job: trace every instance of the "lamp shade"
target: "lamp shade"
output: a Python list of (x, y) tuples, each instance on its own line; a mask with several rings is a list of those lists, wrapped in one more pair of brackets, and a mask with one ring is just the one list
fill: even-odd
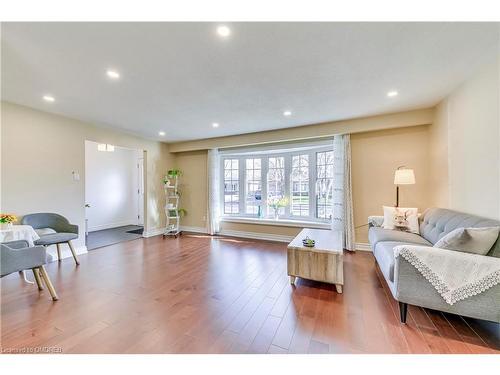
[(406, 185), (415, 184), (415, 177), (413, 169), (408, 169), (404, 168), (402, 169), (398, 169), (395, 171), (394, 182), (395, 185)]

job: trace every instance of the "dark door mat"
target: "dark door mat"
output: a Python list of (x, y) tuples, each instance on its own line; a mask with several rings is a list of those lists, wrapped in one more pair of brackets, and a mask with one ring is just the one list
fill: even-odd
[(144, 230), (143, 228), (139, 228), (141, 229), (130, 230), (132, 231), (127, 231), (126, 233), (138, 234), (142, 235)]

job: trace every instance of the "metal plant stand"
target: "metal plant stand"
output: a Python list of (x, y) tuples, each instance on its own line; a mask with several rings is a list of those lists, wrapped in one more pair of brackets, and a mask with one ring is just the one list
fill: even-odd
[(176, 175), (171, 177), (167, 176), (166, 180), (167, 182), (164, 187), (166, 198), (165, 212), (166, 216), (166, 229), (162, 237), (168, 236), (172, 236), (176, 237), (181, 234), (180, 228), (180, 224), (179, 203), (180, 194), (178, 190), (179, 176)]

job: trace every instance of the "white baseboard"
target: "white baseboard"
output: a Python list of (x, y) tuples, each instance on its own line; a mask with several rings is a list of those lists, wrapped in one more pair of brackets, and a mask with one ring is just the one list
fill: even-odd
[(242, 238), (257, 239), (273, 241), (281, 242), (285, 242), (287, 243), (293, 240), (294, 236), (279, 235), (273, 234), (264, 233), (250, 232), (230, 230), (223, 230), (218, 234), (225, 236), (239, 237)]
[(367, 243), (355, 243), (355, 250), (363, 251), (367, 251), (371, 252), (372, 250), (369, 244)]
[(107, 229), (131, 225), (137, 225), (137, 220), (126, 220), (127, 221), (122, 221), (118, 222), (103, 224), (99, 225), (91, 226), (88, 227), (88, 232), (92, 232)]
[(160, 227), (158, 228), (154, 228), (147, 231), (148, 232), (144, 231), (142, 236), (145, 238), (153, 237), (154, 236), (161, 235), (165, 232), (165, 228), (164, 227)]
[(190, 232), (207, 234), (208, 232), (206, 227), (187, 226), (182, 226), (181, 224), (180, 229), (181, 231)]
[[(206, 234), (208, 233), (206, 228), (205, 227), (185, 226), (180, 226), (180, 230), (183, 231), (187, 232), (202, 233)], [(158, 228), (155, 228), (143, 233), (143, 237), (145, 238), (154, 237), (152, 236), (162, 235), (165, 231), (166, 229), (162, 227)]]
[[(281, 242), (289, 243), (293, 240), (294, 236), (281, 235), (265, 233), (249, 232), (243, 231), (227, 230), (223, 230), (217, 234), (224, 236), (238, 237), (240, 238), (257, 239)], [(207, 228), (203, 227), (189, 226), (180, 226), (181, 231), (207, 234)], [(163, 234), (166, 228), (155, 228), (143, 233), (143, 237), (147, 238)], [(367, 243), (355, 243), (355, 250), (372, 252), (370, 245)]]
[[(61, 253), (61, 259), (70, 258), (74, 257), (73, 256), (69, 247), (67, 244), (62, 244), (60, 245)], [(58, 260), (57, 249), (55, 245), (52, 245), (47, 247), (47, 254), (50, 254), (52, 257), (52, 262), (56, 261)], [(75, 251), (77, 255), (85, 254), (88, 253), (87, 247), (84, 245), (80, 246), (75, 247)]]

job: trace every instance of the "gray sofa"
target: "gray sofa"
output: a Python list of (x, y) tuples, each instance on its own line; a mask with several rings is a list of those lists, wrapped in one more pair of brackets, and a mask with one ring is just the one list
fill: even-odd
[[(493, 287), (480, 294), (458, 302), (453, 305), (447, 304), (430, 283), (407, 261), (402, 257), (395, 258), (393, 248), (399, 245), (415, 245), (432, 246), (442, 237), (456, 228), (500, 226), (499, 221), (479, 217), (446, 209), (432, 208), (424, 212), (420, 220), (420, 235), (381, 228), (377, 223), (377, 220), (371, 220), (369, 231), (369, 242), (377, 262), (394, 298), (399, 302), (401, 322), (406, 323), (407, 304), (415, 305), (437, 310), (496, 322), (500, 322), (500, 284)], [(500, 238), (486, 256), (500, 258)], [(440, 249), (436, 248), (437, 251), (450, 251)]]

